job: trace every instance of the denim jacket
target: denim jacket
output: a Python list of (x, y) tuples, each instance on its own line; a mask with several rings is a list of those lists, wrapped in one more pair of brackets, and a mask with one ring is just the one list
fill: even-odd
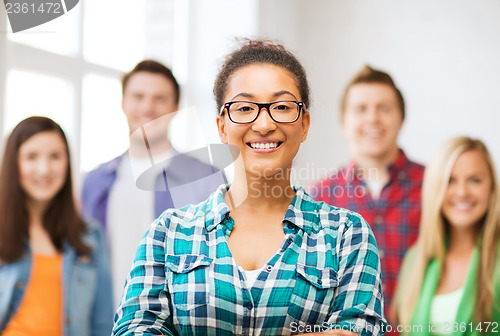
[[(88, 230), (84, 237), (84, 242), (93, 249), (88, 257), (80, 257), (72, 247), (66, 243), (63, 252), (63, 281), (64, 303), (64, 335), (69, 336), (95, 336), (110, 335), (113, 322), (113, 308), (110, 273), (109, 272), (107, 251), (102, 234), (96, 224), (87, 224)], [(32, 254), (28, 245), (25, 252), (21, 258), (11, 263), (0, 263), (0, 334), (4, 330), (20, 306), (30, 275), (32, 263)]]

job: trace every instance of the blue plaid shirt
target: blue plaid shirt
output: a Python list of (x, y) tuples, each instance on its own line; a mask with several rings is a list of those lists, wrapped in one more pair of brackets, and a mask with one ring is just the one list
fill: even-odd
[(227, 244), (234, 223), (223, 197), (228, 187), (223, 185), (203, 203), (165, 211), (151, 226), (138, 247), (132, 269), (125, 286), (121, 304), (115, 316), (114, 335), (144, 334), (153, 335), (286, 335), (344, 327), (364, 335), (379, 335), (384, 325), (380, 270), (380, 265), (373, 233), (361, 216), (347, 210), (316, 202), (299, 187), (284, 217), (283, 229), (286, 236), (279, 249), (264, 266), (253, 286), (248, 286), (243, 269), (234, 262)]

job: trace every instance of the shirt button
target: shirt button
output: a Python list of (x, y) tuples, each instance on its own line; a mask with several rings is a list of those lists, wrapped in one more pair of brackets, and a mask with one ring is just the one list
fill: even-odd
[(385, 254), (385, 251), (381, 249), (379, 249), (379, 257), (380, 259), (384, 258)]
[(245, 303), (245, 307), (249, 310), (252, 310), (253, 306), (254, 305), (250, 302), (246, 302), (248, 303)]
[(405, 179), (406, 175), (405, 172), (402, 171), (398, 173), (398, 178), (401, 180)]
[(271, 272), (272, 268), (271, 264), (270, 266), (269, 264), (266, 268), (267, 271), (270, 272)]
[(184, 269), (188, 269), (190, 266), (190, 264), (185, 264), (184, 267)]
[(383, 217), (380, 215), (376, 215), (378, 216), (375, 216), (374, 220), (374, 224), (379, 225), (383, 223)]
[(21, 282), (16, 282), (15, 285), (16, 288), (22, 289), (26, 286)]
[(69, 318), (66, 318), (66, 322), (67, 324), (71, 324), (72, 321), (71, 318), (67, 317)]
[(321, 279), (318, 279), (317, 283), (319, 284), (317, 285), (322, 285), (323, 283)]

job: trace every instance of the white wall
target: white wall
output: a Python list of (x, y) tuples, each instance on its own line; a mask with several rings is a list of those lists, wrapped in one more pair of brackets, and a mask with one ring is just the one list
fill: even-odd
[(338, 119), (338, 105), (340, 96), (349, 79), (365, 64), (384, 70), (391, 74), (404, 95), (407, 106), (407, 119), (398, 141), (409, 157), (423, 163), (427, 162), (437, 145), (447, 138), (457, 135), (469, 135), (481, 138), (489, 147), (496, 162), (500, 167), (500, 136), (498, 132), (500, 121), (500, 1), (494, 0), (413, 0), (409, 1), (391, 0), (313, 0), (260, 0), (259, 29), (261, 34), (280, 40), (297, 54), (302, 61), (308, 73), (313, 96), (311, 133), (295, 163), (298, 168), (307, 167), (308, 174), (303, 174), (301, 182), (315, 180), (322, 167), (335, 167), (346, 162), (349, 156), (347, 141), (342, 134)]

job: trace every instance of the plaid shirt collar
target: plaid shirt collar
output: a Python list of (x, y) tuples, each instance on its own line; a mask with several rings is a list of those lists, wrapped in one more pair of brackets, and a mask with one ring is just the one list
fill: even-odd
[[(283, 222), (292, 224), (308, 234), (312, 232), (319, 232), (321, 226), (317, 214), (317, 203), (307, 194), (302, 186), (292, 186), (296, 193), (285, 214)], [(205, 225), (208, 232), (212, 231), (219, 225), (225, 225), (228, 230), (231, 230), (234, 225), (232, 221), (226, 220), (229, 216), (230, 210), (224, 200), (224, 195), (228, 190), (231, 185), (221, 185), (208, 199), (205, 203), (206, 207), (206, 216)], [(297, 216), (297, 213), (310, 214), (310, 216)]]
[[(391, 180), (398, 178), (399, 179), (405, 179), (407, 176), (406, 171), (405, 173), (407, 167), (410, 162), (407, 158), (403, 150), (399, 148), (399, 154), (395, 161), (387, 167), (390, 177)], [(360, 180), (357, 176), (362, 176), (362, 174), (357, 174), (357, 169), (358, 169), (354, 160), (351, 160), (347, 168), (347, 173), (345, 174), (347, 181)]]

